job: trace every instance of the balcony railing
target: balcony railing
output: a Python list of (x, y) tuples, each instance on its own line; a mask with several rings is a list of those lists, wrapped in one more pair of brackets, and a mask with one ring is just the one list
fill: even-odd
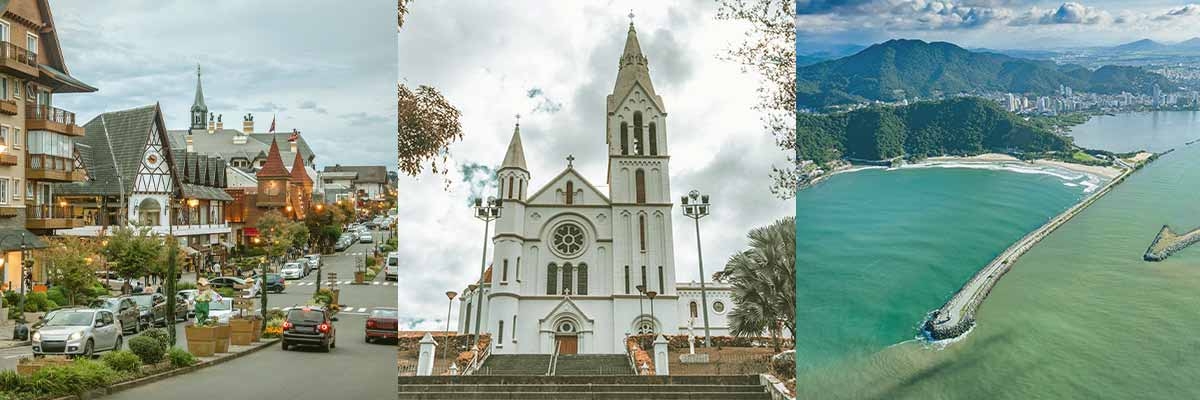
[(31, 50), (27, 49), (9, 42), (0, 42), (0, 58), (7, 60), (12, 60), (32, 67), (37, 68), (37, 53)]
[(44, 204), (40, 205), (26, 205), (26, 219), (64, 219), (73, 218), (77, 207), (71, 205), (63, 206)]
[(43, 180), (63, 182), (68, 182), (79, 181), (83, 179), (83, 171), (77, 171), (74, 167), (74, 160), (70, 158), (53, 156), (44, 154), (29, 154), (26, 169), (26, 178), (32, 180)]
[(67, 125), (75, 125), (75, 113), (60, 109), (52, 106), (27, 103), (26, 108), (26, 120), (46, 121)]

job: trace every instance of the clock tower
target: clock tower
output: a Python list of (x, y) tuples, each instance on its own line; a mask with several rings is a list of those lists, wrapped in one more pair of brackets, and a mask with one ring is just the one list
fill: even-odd
[(257, 203), (258, 207), (280, 208), (286, 206), (288, 194), (288, 182), (293, 178), (282, 162), (277, 143), (273, 138), (264, 166), (256, 174), (258, 184)]

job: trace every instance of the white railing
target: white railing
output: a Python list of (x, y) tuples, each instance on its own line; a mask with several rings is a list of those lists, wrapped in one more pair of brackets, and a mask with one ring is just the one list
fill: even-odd
[(478, 370), (490, 355), (491, 351), (491, 342), (488, 346), (481, 350), (476, 347), (476, 348), (472, 350), (473, 354), (471, 361), (468, 364), (462, 371), (461, 375), (471, 375)]

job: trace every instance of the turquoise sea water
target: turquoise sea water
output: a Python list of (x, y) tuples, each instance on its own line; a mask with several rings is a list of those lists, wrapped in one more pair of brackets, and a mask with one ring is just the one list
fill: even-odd
[[(835, 177), (798, 198), (798, 221), (812, 226), (798, 225), (798, 258), (810, 264), (798, 264), (797, 354), (800, 359), (797, 389), (800, 398), (873, 399), (1200, 399), (1200, 247), (1190, 248), (1161, 263), (1145, 263), (1140, 257), (1164, 222), (1183, 230), (1200, 226), (1200, 144), (1181, 145), (1200, 136), (1200, 131), (1187, 128), (1198, 116), (1194, 113), (1143, 113), (1099, 118), (1075, 129), (1077, 144), (1117, 151), (1178, 149), (1138, 172), (1023, 256), (993, 291), (979, 311), (977, 326), (964, 339), (943, 347), (912, 340), (921, 313), (937, 306), (986, 260), (1081, 196), (1077, 189), (1064, 187), (1056, 178), (988, 171), (924, 170), (858, 173)], [(958, 174), (992, 173), (964, 183), (951, 177)], [(891, 235), (895, 241), (864, 237), (868, 231)]]

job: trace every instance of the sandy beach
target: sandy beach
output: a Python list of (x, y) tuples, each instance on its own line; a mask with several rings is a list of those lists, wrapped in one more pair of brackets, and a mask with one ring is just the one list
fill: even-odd
[(961, 163), (979, 163), (1003, 165), (1008, 164), (1023, 164), (1027, 166), (1037, 166), (1054, 168), (1086, 174), (1110, 180), (1120, 175), (1121, 169), (1116, 167), (1108, 166), (1094, 166), (1070, 163), (1060, 161), (1039, 159), (1028, 162), (1006, 154), (991, 153), (967, 157), (947, 156), (926, 158), (915, 165), (930, 164)]

